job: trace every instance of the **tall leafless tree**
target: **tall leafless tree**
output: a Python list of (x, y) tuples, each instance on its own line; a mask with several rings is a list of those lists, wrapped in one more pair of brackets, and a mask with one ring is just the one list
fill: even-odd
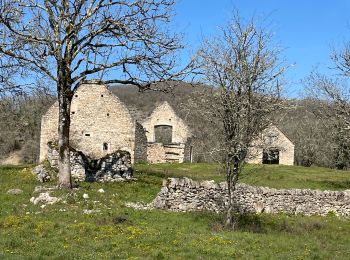
[(60, 158), (59, 171), (59, 188), (71, 188), (69, 141), (70, 107), (73, 94), (81, 82), (92, 77), (96, 77), (106, 83), (132, 84), (138, 86), (141, 90), (151, 88), (154, 82), (174, 80), (181, 80), (192, 65), (179, 69), (175, 60), (177, 51), (182, 48), (179, 42), (179, 35), (170, 33), (168, 25), (171, 19), (174, 0), (22, 0), (0, 0), (0, 55), (2, 64), (26, 69), (27, 77), (43, 77), (56, 83), (59, 106), (59, 154)]
[[(345, 49), (344, 53), (335, 53), (331, 56), (335, 62), (337, 71), (342, 72), (334, 77), (325, 75), (316, 71), (312, 72), (305, 80), (306, 89), (310, 98), (316, 100), (319, 104), (319, 108), (313, 112), (321, 121), (330, 128), (331, 134), (331, 142), (333, 151), (329, 151), (328, 156), (330, 156), (333, 161), (333, 165), (339, 169), (350, 169), (350, 90), (348, 80), (350, 68), (350, 63), (346, 60), (350, 59), (348, 51), (350, 50)], [(349, 65), (348, 69), (345, 68)]]
[(328, 154), (333, 154), (334, 166), (340, 169), (350, 169), (350, 89), (349, 85), (350, 71), (350, 45), (348, 41), (341, 50), (333, 50), (331, 56), (334, 66), (333, 70), (337, 72), (336, 75), (331, 76), (327, 76), (319, 72), (315, 71), (310, 74), (305, 81), (308, 93), (311, 98), (317, 99), (321, 106), (322, 111), (316, 111), (316, 115), (332, 128), (332, 136), (333, 151)]
[(229, 202), (226, 220), (226, 225), (235, 228), (237, 223), (233, 213), (235, 206), (235, 200), (233, 196), (238, 178), (245, 164), (249, 149), (252, 143), (269, 124), (271, 113), (277, 109), (280, 91), (278, 81), (278, 77), (283, 73), (284, 69), (279, 60), (279, 49), (271, 47), (271, 34), (259, 25), (254, 19), (245, 22), (235, 11), (232, 19), (217, 38), (206, 40), (199, 53), (201, 65), (208, 84), (213, 86), (218, 90), (213, 92), (215, 101), (210, 109), (213, 114), (220, 119), (220, 125), (215, 125), (223, 140), (221, 147), (225, 155), (225, 168), (228, 186)]

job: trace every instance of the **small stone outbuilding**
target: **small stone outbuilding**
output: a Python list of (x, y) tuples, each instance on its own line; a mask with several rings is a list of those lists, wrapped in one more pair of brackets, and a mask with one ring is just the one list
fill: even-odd
[(254, 164), (271, 164), (290, 165), (294, 165), (294, 145), (290, 139), (275, 125), (271, 125), (262, 133), (258, 140), (254, 141), (250, 150), (247, 162)]
[[(172, 162), (182, 162), (190, 160), (190, 141), (191, 134), (187, 126), (175, 113), (171, 107), (166, 101), (156, 108), (153, 112), (144, 122), (140, 122), (134, 117), (125, 104), (122, 103), (119, 98), (110, 92), (107, 86), (97, 83), (90, 82), (82, 84), (74, 94), (71, 106), (70, 144), (75, 150), (80, 151), (92, 158), (98, 159), (119, 150), (130, 152), (131, 162), (143, 161), (147, 161), (151, 163)], [(41, 123), (40, 154), (40, 161), (45, 160), (48, 155), (49, 145), (58, 141), (58, 102), (55, 102), (43, 116)]]
[(175, 112), (168, 102), (163, 102), (162, 104), (155, 108), (151, 115), (143, 121), (142, 125), (146, 131), (147, 141), (147, 159), (149, 163), (179, 162), (191, 161), (191, 147), (189, 141), (192, 135), (188, 127), (181, 118), (177, 116)]

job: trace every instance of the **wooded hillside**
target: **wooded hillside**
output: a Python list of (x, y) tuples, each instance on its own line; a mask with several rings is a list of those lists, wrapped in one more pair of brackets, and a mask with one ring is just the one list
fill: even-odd
[[(137, 119), (141, 120), (147, 117), (160, 102), (167, 101), (181, 118), (189, 125), (194, 135), (194, 160), (198, 162), (218, 160), (221, 156), (215, 152), (217, 137), (213, 134), (212, 127), (219, 123), (215, 118), (208, 116), (203, 98), (209, 98), (212, 90), (208, 87), (181, 83), (176, 85), (170, 92), (154, 91), (139, 92), (137, 87), (129, 86), (114, 86), (109, 89), (126, 104)], [(326, 120), (319, 116), (321, 107), (316, 101), (306, 100), (286, 100), (283, 110), (276, 112), (274, 120), (276, 124), (295, 144), (295, 161), (297, 165), (310, 166), (315, 165), (336, 168), (348, 168), (350, 159), (342, 157), (338, 148), (335, 131), (331, 131), (331, 127)], [(44, 93), (37, 93), (30, 95), (13, 98), (1, 98), (0, 103), (0, 158), (3, 159), (9, 156), (12, 152), (20, 150), (21, 161), (28, 163), (36, 162), (39, 154), (39, 142), (41, 117), (53, 102), (54, 98)]]

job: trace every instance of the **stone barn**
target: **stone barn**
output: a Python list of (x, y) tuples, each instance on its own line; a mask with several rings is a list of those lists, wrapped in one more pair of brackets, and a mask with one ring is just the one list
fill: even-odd
[(271, 125), (262, 133), (258, 140), (255, 141), (250, 149), (247, 162), (254, 164), (269, 164), (294, 165), (294, 145), (292, 142), (277, 126)]
[[(169, 162), (183, 162), (190, 159), (190, 150), (189, 142), (191, 135), (187, 127), (184, 123), (175, 113), (168, 103), (164, 103), (157, 107), (149, 117), (143, 122), (139, 122), (128, 109), (126, 105), (121, 102), (119, 98), (110, 92), (107, 86), (91, 82), (82, 84), (74, 94), (71, 106), (71, 115), (70, 144), (74, 149), (82, 152), (92, 158), (97, 159), (119, 150), (129, 151), (132, 162), (143, 161), (147, 161), (152, 163)], [(57, 142), (58, 136), (58, 103), (56, 101), (42, 117), (41, 126), (40, 149), (40, 161), (44, 160), (48, 157), (49, 144)]]
[(147, 158), (150, 163), (178, 162), (191, 161), (192, 153), (192, 148), (190, 145), (189, 141), (192, 135), (189, 129), (182, 119), (178, 117), (173, 109), (168, 102), (164, 102), (156, 107), (150, 116), (144, 120), (142, 124), (146, 131), (147, 141)]

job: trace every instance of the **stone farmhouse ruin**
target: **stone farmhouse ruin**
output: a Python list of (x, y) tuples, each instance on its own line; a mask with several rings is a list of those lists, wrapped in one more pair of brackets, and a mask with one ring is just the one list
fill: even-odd
[[(143, 161), (148, 163), (183, 162), (192, 162), (192, 143), (193, 135), (186, 123), (176, 113), (168, 102), (164, 102), (155, 107), (151, 115), (140, 117), (136, 107), (129, 107), (110, 91), (107, 86), (99, 83), (89, 82), (81, 85), (74, 94), (71, 106), (70, 144), (75, 150), (79, 151), (93, 159), (98, 159), (119, 150), (130, 152), (131, 163)], [(250, 151), (248, 163), (257, 163), (294, 165), (294, 144), (275, 126), (270, 126), (253, 145)], [(41, 126), (40, 149), (40, 161), (47, 159), (50, 155), (50, 146), (58, 140), (57, 130), (58, 126), (58, 102), (56, 101), (42, 117)]]
[[(175, 113), (171, 106), (166, 102), (156, 107), (152, 114), (142, 122), (138, 121), (129, 110), (126, 105), (121, 102), (119, 98), (111, 93), (105, 85), (93, 83), (83, 83), (76, 91), (72, 100), (71, 109), (70, 144), (74, 149), (82, 152), (92, 158), (97, 159), (119, 150), (128, 151), (131, 157), (131, 162), (146, 161), (150, 163), (178, 162), (180, 163), (191, 160), (191, 147), (190, 140), (192, 135), (186, 124)], [(58, 101), (56, 101), (42, 117), (41, 126), (40, 149), (40, 161), (44, 160), (48, 157), (49, 143), (57, 142), (58, 136), (57, 132), (58, 126)]]
[(250, 150), (248, 158), (248, 163), (257, 164), (270, 164), (293, 165), (294, 163), (294, 149), (295, 147), (293, 143), (277, 126), (270, 125), (253, 144)]

